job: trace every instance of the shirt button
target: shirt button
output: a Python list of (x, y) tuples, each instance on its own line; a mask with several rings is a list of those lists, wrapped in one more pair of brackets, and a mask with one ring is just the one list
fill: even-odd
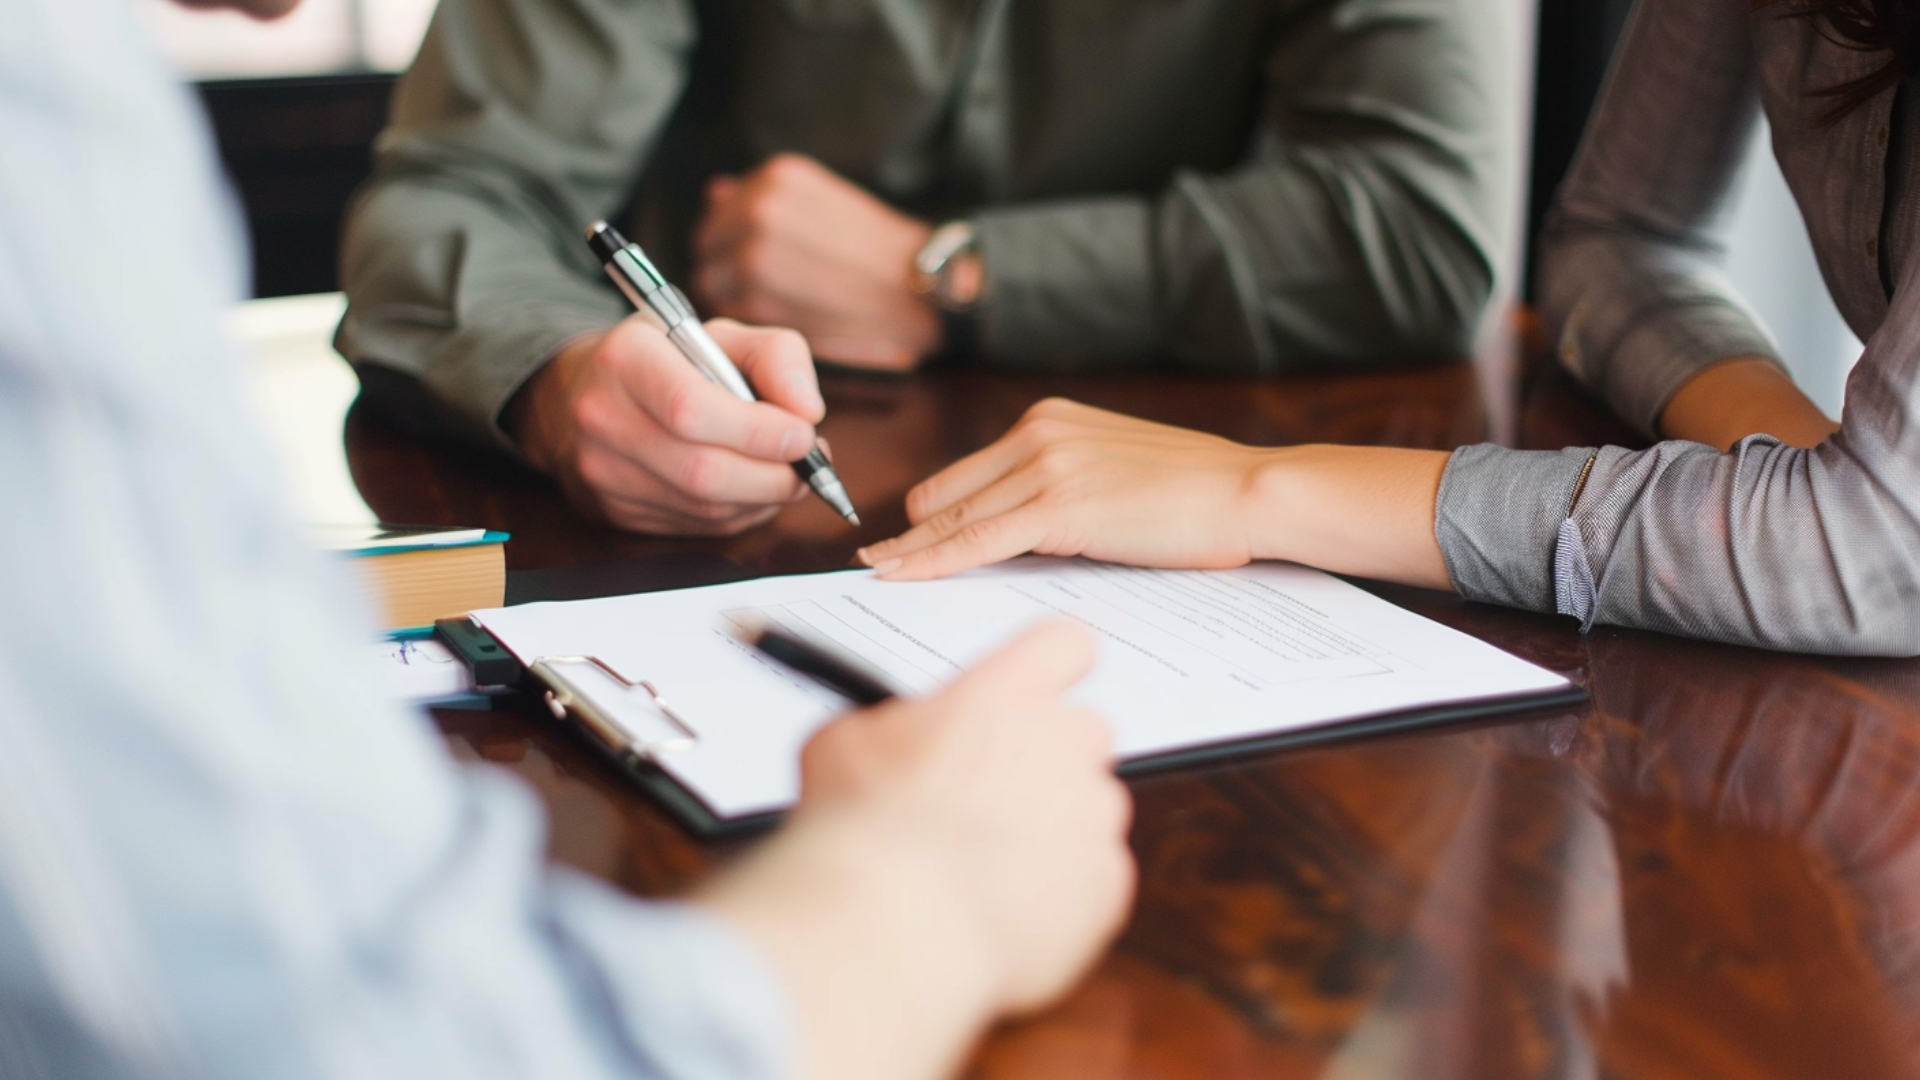
[(1886, 125), (1881, 125), (1876, 132), (1876, 139), (1879, 146), (1885, 146), (1889, 143), (1890, 131)]
[(1865, 251), (1868, 258), (1877, 258), (1878, 252), (1878, 244), (1877, 239), (1869, 239), (1865, 246)]

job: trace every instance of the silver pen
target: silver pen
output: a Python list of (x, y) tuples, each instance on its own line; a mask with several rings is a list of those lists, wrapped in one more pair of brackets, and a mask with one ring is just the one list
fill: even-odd
[[(636, 309), (650, 309), (661, 319), (673, 344), (707, 378), (743, 401), (757, 400), (749, 384), (704, 327), (687, 298), (661, 275), (638, 245), (631, 242), (606, 222), (596, 222), (585, 231), (588, 244), (602, 261), (605, 271)], [(823, 500), (855, 527), (861, 524), (843, 484), (817, 443), (806, 457), (792, 463), (793, 469)]]

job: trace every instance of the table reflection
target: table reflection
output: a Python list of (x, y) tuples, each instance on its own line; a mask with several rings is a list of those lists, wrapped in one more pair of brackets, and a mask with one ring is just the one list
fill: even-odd
[[(1117, 947), (1059, 1008), (995, 1033), (966, 1071), (972, 1077), (1332, 1078), (1880, 1078), (1920, 1073), (1920, 664), (1799, 658), (1603, 628), (1583, 637), (1568, 619), (1505, 611), (1418, 591), (1381, 589), (1389, 598), (1574, 678), (1593, 693), (1590, 705), (1505, 723), (1458, 726), (1299, 750), (1135, 779), (1140, 902)], [(818, 570), (843, 565), (856, 544), (899, 526), (907, 486), (999, 434), (1031, 402), (1054, 392), (1263, 444), (1315, 440), (1449, 446), (1484, 435), (1471, 370), (1443, 367), (1378, 377), (1232, 382), (1141, 375), (1095, 380), (952, 372), (904, 381), (828, 377), (828, 437), (871, 531), (830, 530), (824, 508), (802, 503), (766, 529), (721, 543), (626, 536), (575, 514), (543, 479), (487, 455), (428, 445), (358, 411), (347, 427), (353, 475), (367, 501), (386, 518), (509, 529), (511, 566), (625, 582), (696, 584), (728, 574)], [(592, 752), (528, 708), (438, 719), (459, 753), (509, 767), (535, 785), (554, 816), (554, 856), (645, 896), (684, 890), (728, 850), (693, 843)], [(1538, 392), (1522, 408), (1521, 433), (1596, 434), (1607, 426), (1568, 395), (1543, 413)]]

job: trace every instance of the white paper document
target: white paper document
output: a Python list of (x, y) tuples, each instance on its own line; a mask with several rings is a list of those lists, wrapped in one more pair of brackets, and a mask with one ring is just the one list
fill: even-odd
[(396, 698), (410, 703), (425, 704), (466, 697), (473, 693), (471, 673), (445, 645), (433, 639), (414, 640), (381, 640), (369, 644), (373, 664)]
[(1100, 643), (1100, 661), (1072, 696), (1106, 713), (1122, 760), (1446, 704), (1496, 700), (1567, 689), (1565, 679), (1318, 571), (1282, 564), (1258, 564), (1231, 571), (1165, 571), (1031, 557), (935, 582), (890, 584), (862, 571), (763, 579), (704, 588), (488, 610), (474, 616), (524, 663), (559, 656), (593, 656), (633, 682), (649, 681), (698, 735), (692, 746), (660, 755), (659, 764), (723, 819), (785, 808), (798, 797), (798, 752), (811, 731), (847, 707), (840, 698), (760, 657), (731, 636), (732, 625), (750, 619), (780, 623), (832, 640), (915, 693), (938, 687), (1023, 628), (1043, 618), (1064, 616), (1086, 625)]

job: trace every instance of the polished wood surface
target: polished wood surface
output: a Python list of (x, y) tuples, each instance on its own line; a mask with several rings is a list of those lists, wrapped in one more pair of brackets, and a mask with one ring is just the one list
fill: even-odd
[[(1136, 779), (1139, 904), (1115, 949), (1060, 1007), (993, 1033), (968, 1068), (969, 1077), (1212, 1078), (1884, 1078), (1920, 1075), (1920, 663), (1795, 657), (1604, 628), (1583, 637), (1568, 619), (1495, 609), (1432, 593), (1381, 587), (1382, 595), (1578, 680), (1594, 697), (1584, 708), (1299, 750)], [(1054, 393), (1255, 442), (1335, 441), (1444, 448), (1481, 439), (1490, 424), (1474, 369), (1460, 366), (1250, 382), (1176, 377), (1034, 378), (951, 372), (907, 380), (829, 377), (827, 435), (868, 528), (854, 535), (811, 500), (754, 534), (715, 543), (627, 537), (573, 513), (543, 480), (485, 456), (424, 445), (357, 409), (347, 440), (356, 483), (383, 518), (506, 528), (516, 581), (584, 581), (627, 589), (846, 565), (854, 548), (902, 526), (901, 495), (915, 480), (999, 435), (1029, 403)], [(647, 897), (683, 890), (738, 847), (696, 845), (582, 743), (525, 704), (437, 716), (457, 754), (510, 767), (538, 789), (553, 814), (553, 856)], [(1560, 375), (1543, 369), (1525, 387), (1515, 428), (1530, 446), (1634, 438)]]

